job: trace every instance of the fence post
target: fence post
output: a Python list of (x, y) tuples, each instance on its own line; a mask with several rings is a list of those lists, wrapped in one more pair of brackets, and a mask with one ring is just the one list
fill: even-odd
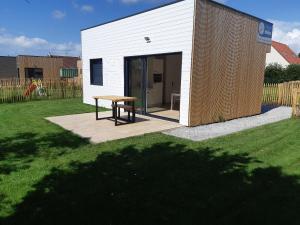
[(283, 85), (282, 84), (278, 84), (278, 99), (277, 104), (280, 105), (282, 104), (283, 90)]
[(293, 91), (292, 98), (292, 102), (293, 116), (298, 117), (300, 117), (300, 88), (294, 88)]

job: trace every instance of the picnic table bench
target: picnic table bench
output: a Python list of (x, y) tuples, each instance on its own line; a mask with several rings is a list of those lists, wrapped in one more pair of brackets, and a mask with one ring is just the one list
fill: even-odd
[[(112, 95), (108, 96), (94, 96), (96, 109), (96, 120), (106, 119), (113, 118), (115, 121), (115, 126), (119, 125), (118, 124), (118, 120), (123, 120), (125, 119), (121, 118), (120, 111), (121, 108), (128, 112), (128, 117), (126, 121), (129, 123), (131, 122), (135, 123), (135, 116), (136, 112), (135, 105), (135, 101), (138, 99), (134, 97), (122, 96), (117, 96)], [(112, 116), (110, 117), (103, 118), (99, 118), (99, 110), (98, 101), (101, 100), (107, 100), (112, 102)], [(130, 113), (132, 113), (132, 121), (130, 118)], [(117, 104), (121, 102), (124, 102), (124, 104)]]

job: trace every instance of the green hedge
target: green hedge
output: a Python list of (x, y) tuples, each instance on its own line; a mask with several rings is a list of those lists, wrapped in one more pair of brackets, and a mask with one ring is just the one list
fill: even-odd
[(285, 68), (283, 67), (279, 64), (275, 63), (276, 64), (271, 64), (266, 67), (265, 72), (265, 83), (279, 83), (293, 81), (300, 80), (300, 65), (291, 64)]

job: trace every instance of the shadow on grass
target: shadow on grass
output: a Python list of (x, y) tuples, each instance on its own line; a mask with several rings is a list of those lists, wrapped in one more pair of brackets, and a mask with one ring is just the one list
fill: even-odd
[(24, 133), (20, 133), (14, 136), (0, 139), (0, 174), (8, 174), (15, 171), (28, 168), (31, 162), (38, 156), (42, 156), (45, 160), (50, 157), (52, 158), (58, 156), (71, 149), (75, 149), (81, 146), (89, 143), (87, 139), (84, 139), (75, 135), (70, 132), (66, 131), (47, 134), (39, 134), (28, 132)]
[(300, 187), (298, 183), (298, 177), (284, 176), (279, 168), (266, 168), (256, 169), (250, 175), (246, 170), (246, 165), (254, 161), (246, 155), (215, 154), (219, 150), (207, 149), (190, 150), (187, 146), (168, 143), (154, 145), (141, 151), (132, 146), (126, 148), (116, 153), (103, 153), (93, 162), (82, 164), (73, 164), (71, 171), (53, 170), (51, 174), (35, 185), (34, 190), (25, 197), (22, 203), (16, 206), (14, 214), (7, 218), (0, 220), (0, 224), (36, 224), (51, 225), (56, 224), (88, 225), (97, 224), (110, 225), (149, 225), (179, 225), (197, 224), (214, 225), (227, 224), (231, 225), (256, 224), (298, 224), (300, 220), (299, 208), (300, 202)]
[(4, 204), (7, 204), (6, 200), (6, 196), (4, 194), (0, 193), (0, 208), (2, 208), (6, 205)]

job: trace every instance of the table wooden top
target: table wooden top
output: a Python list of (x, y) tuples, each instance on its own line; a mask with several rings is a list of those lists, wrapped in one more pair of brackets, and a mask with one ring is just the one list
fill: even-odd
[(135, 97), (121, 96), (117, 96), (112, 95), (108, 96), (95, 96), (93, 97), (94, 99), (109, 100), (113, 102), (124, 102), (122, 101), (129, 102), (135, 101), (138, 99)]

